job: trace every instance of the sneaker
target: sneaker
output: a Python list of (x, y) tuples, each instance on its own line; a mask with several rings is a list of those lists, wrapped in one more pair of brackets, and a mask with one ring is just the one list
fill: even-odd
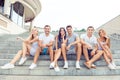
[(55, 65), (55, 64), (56, 63), (52, 62), (49, 67), (51, 69), (53, 69)]
[(33, 69), (37, 67), (37, 64), (33, 63), (29, 66), (29, 69)]
[(109, 69), (117, 69), (110, 63), (108, 66)]
[(95, 68), (96, 70), (96, 66), (97, 65), (93, 64), (92, 63), (91, 68)]
[(22, 65), (27, 59), (27, 57), (24, 58), (22, 57), (19, 62), (19, 65)]
[(4, 69), (10, 69), (15, 67), (14, 64), (8, 63), (6, 64), (0, 68)]
[(66, 60), (63, 68), (66, 69), (68, 68), (68, 62)]
[(114, 62), (113, 60), (111, 63), (115, 68), (117, 67)]
[(80, 64), (79, 66), (79, 61), (76, 61), (76, 69), (81, 69)]
[(53, 69), (57, 72), (61, 71), (60, 70), (58, 66)]

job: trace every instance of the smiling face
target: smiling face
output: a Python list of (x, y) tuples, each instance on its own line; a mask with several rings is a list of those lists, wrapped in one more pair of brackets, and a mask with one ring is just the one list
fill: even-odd
[(65, 32), (63, 28), (60, 29), (60, 34), (63, 35), (65, 35)]
[(88, 27), (87, 32), (87, 34), (92, 35), (94, 31), (94, 28), (92, 27)]
[(101, 37), (105, 37), (106, 36), (106, 32), (102, 29), (100, 29), (99, 32), (99, 36)]
[(33, 35), (37, 35), (38, 33), (38, 29), (37, 28), (33, 28), (31, 32)]
[(71, 26), (67, 26), (67, 28), (66, 28), (69, 36), (70, 35), (72, 34), (72, 27)]
[(46, 25), (44, 28), (44, 30), (45, 34), (49, 34), (51, 29), (50, 26)]

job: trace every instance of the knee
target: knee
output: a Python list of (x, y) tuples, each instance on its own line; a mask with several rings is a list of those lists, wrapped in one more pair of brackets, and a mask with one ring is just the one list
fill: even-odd
[(108, 52), (107, 55), (109, 58), (111, 56)]
[(82, 45), (83, 49), (87, 49), (87, 46), (86, 45)]
[(62, 42), (61, 47), (66, 47), (66, 45), (67, 44), (63, 43)]
[(77, 47), (81, 48), (82, 44), (81, 46), (81, 43), (77, 43)]

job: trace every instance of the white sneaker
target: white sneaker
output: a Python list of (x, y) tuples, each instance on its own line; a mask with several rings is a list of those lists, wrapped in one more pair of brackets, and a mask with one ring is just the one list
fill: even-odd
[(37, 67), (37, 64), (33, 63), (29, 66), (29, 69), (33, 69)]
[(92, 64), (91, 67), (96, 69), (96, 65), (94, 64)]
[(66, 60), (63, 68), (66, 69), (68, 68), (68, 62)]
[(113, 60), (111, 63), (115, 68), (117, 67), (114, 62)]
[(10, 69), (15, 67), (14, 64), (8, 63), (6, 64), (0, 68), (4, 69)]
[(110, 63), (108, 66), (109, 69), (117, 69)]
[(22, 57), (19, 62), (19, 65), (22, 65), (27, 59), (27, 57), (24, 58)]
[(51, 69), (53, 69), (55, 65), (55, 64), (56, 63), (52, 62), (49, 67)]
[(76, 69), (81, 69), (80, 64), (79, 66), (79, 61), (76, 61)]
[(61, 71), (60, 70), (58, 66), (53, 69), (57, 72)]

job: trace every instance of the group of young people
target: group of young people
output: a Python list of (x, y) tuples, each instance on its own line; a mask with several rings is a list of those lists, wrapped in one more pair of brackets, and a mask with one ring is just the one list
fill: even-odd
[(84, 63), (85, 66), (90, 69), (91, 68), (96, 68), (96, 65), (92, 64), (96, 61), (103, 56), (105, 60), (108, 65), (108, 68), (112, 69), (116, 69), (116, 66), (113, 59), (112, 54), (110, 50), (110, 40), (106, 33), (103, 29), (100, 29), (98, 33), (99, 35), (99, 37), (97, 38), (93, 35), (94, 31), (94, 27), (90, 26), (87, 28), (87, 32), (85, 34), (81, 34), (79, 38), (79, 35), (73, 32), (71, 24), (70, 26), (69, 24), (66, 28), (62, 27), (59, 29), (59, 33), (56, 35), (55, 36), (50, 33), (51, 28), (49, 25), (45, 25), (44, 28), (44, 33), (41, 33), (38, 37), (38, 30), (37, 28), (33, 28), (28, 38), (26, 39), (24, 39), (20, 37), (16, 38), (19, 39), (23, 41), (22, 46), (22, 50), (19, 50), (15, 57), (8, 63), (1, 67), (3, 69), (7, 69), (14, 68), (15, 66), (15, 64), (20, 58), (19, 65), (21, 65), (27, 60), (27, 56), (34, 56), (33, 62), (29, 67), (29, 69), (35, 69), (33, 68), (37, 67), (37, 62), (40, 55), (40, 54), (44, 54), (48, 53), (50, 56), (50, 64), (49, 68), (51, 69), (52, 68), (56, 71), (60, 71), (60, 69), (58, 65), (58, 60), (62, 54), (64, 60), (64, 64), (63, 68), (66, 69), (67, 69), (69, 64), (68, 65), (67, 55), (72, 54), (76, 54), (76, 64), (75, 62), (76, 69), (81, 69), (80, 64), (80, 60), (82, 53), (84, 56), (86, 61)]

